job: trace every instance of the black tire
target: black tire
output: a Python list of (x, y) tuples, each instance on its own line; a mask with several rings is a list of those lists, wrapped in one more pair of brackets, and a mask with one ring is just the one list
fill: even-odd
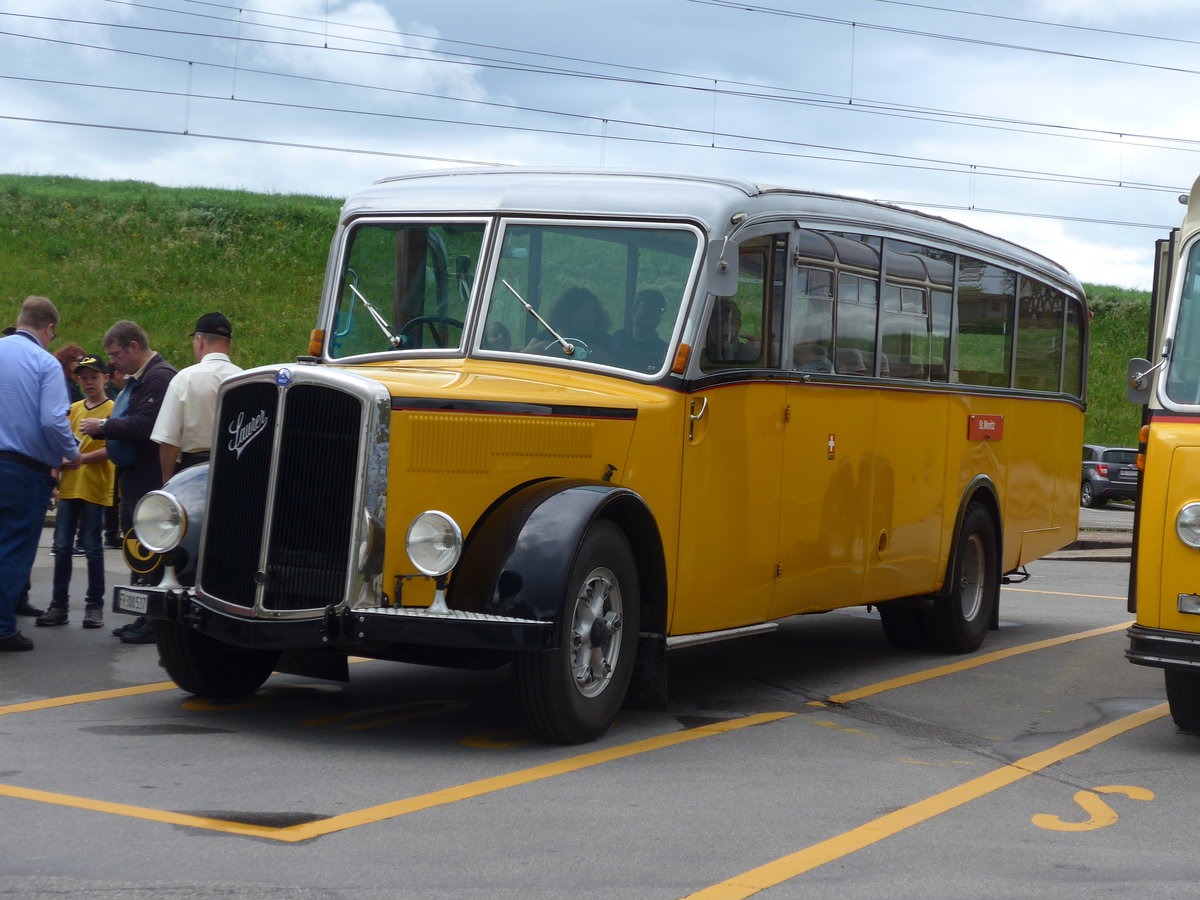
[(242, 648), (224, 643), (170, 621), (159, 620), (155, 623), (160, 662), (172, 680), (184, 691), (209, 699), (236, 699), (253, 693), (266, 681), (279, 661), (280, 652)]
[(1200, 672), (1168, 669), (1164, 672), (1167, 697), (1172, 717), (1177, 727), (1182, 731), (1190, 733), (1200, 733)]
[(600, 521), (591, 528), (581, 545), (567, 582), (559, 630), (560, 646), (553, 651), (515, 654), (512, 667), (516, 692), (529, 726), (542, 740), (573, 745), (593, 740), (605, 733), (614, 720), (628, 690), (637, 650), (640, 619), (640, 598), (635, 559), (624, 534), (610, 522)]
[(1080, 506), (1088, 508), (1101, 508), (1105, 506), (1107, 501), (1102, 498), (1096, 496), (1090, 482), (1082, 482), (1080, 496)]
[(999, 549), (995, 526), (989, 513), (979, 504), (972, 503), (967, 507), (960, 531), (947, 595), (935, 599), (933, 608), (927, 611), (921, 619), (929, 648), (951, 653), (973, 652), (982, 644), (998, 602), (1000, 581)]
[(885, 636), (891, 645), (899, 649), (910, 650), (920, 650), (927, 649), (927, 641), (923, 625), (923, 617), (927, 611), (904, 606), (899, 606), (893, 603), (884, 603), (877, 607)]

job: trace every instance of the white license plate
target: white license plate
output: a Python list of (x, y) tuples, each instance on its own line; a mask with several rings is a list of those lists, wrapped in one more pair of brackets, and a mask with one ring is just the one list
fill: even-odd
[(136, 591), (125, 589), (120, 589), (118, 595), (118, 604), (123, 612), (143, 614), (147, 612), (148, 606), (148, 594), (144, 592)]

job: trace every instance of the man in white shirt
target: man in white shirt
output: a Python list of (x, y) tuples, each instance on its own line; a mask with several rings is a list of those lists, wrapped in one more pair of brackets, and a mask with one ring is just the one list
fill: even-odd
[(231, 362), (228, 353), (231, 345), (232, 329), (229, 321), (222, 313), (210, 313), (201, 316), (192, 335), (195, 364), (178, 372), (171, 381), (163, 401), (150, 438), (160, 445), (160, 459), (164, 483), (177, 471), (208, 460), (212, 442), (218, 387), (223, 379), (243, 370)]

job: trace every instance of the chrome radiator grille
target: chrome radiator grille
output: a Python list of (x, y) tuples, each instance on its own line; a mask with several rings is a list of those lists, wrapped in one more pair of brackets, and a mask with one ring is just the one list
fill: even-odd
[(355, 530), (356, 489), (364, 411), (358, 396), (320, 383), (286, 383), (284, 388), (265, 381), (242, 382), (227, 388), (221, 397), (211, 463), (210, 482), (198, 586), (209, 597), (239, 607), (254, 609), (261, 588), (261, 606), (268, 611), (320, 610), (343, 599)]

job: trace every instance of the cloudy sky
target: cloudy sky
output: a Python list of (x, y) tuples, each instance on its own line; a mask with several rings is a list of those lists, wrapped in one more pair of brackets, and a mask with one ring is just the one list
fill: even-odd
[(91, 0), (0, 0), (0, 172), (144, 180), (170, 186), (208, 186), (341, 197), (386, 174), (457, 165), (558, 165), (700, 172), (894, 202), (943, 215), (1006, 237), (1058, 259), (1084, 281), (1145, 289), (1151, 280), (1151, 246), (1183, 217), (1178, 198), (1200, 173), (1200, 20), (1193, 0), (813, 0), (610, 0), (586, 4), (563, 0)]

